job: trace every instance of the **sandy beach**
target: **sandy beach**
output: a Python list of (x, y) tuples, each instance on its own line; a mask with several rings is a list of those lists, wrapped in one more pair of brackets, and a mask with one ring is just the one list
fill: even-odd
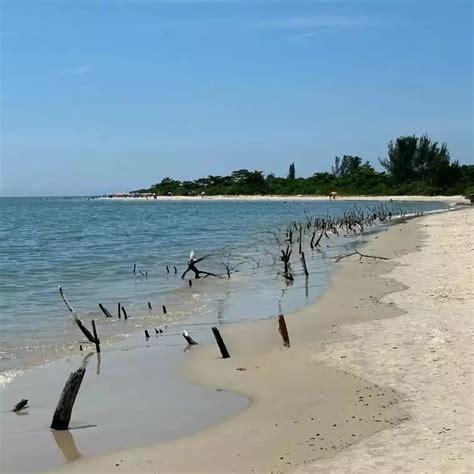
[(343, 259), (329, 289), (315, 304), (287, 317), (292, 348), (283, 348), (274, 320), (226, 326), (222, 332), (231, 353), (231, 359), (221, 360), (214, 345), (199, 346), (181, 367), (185, 374), (197, 383), (241, 393), (250, 397), (251, 403), (247, 409), (215, 426), (177, 440), (77, 461), (63, 466), (61, 472), (447, 472), (472, 472), (473, 462), (472, 414), (472, 349), (473, 324), (470, 315), (473, 293), (470, 231), (474, 222), (471, 208), (460, 211), (430, 215), (393, 226), (373, 238), (365, 247), (365, 253), (387, 257), (387, 261)]
[[(226, 201), (327, 201), (329, 196), (323, 195), (228, 195), (208, 195), (204, 196), (156, 196), (155, 198), (151, 196), (127, 196), (101, 197), (93, 198), (108, 201), (127, 201), (131, 202), (138, 201)], [(439, 202), (462, 203), (468, 203), (464, 196), (459, 195), (451, 196), (430, 196), (414, 195), (388, 196), (357, 195), (353, 196), (337, 196), (336, 201), (389, 201), (402, 202), (406, 201), (417, 202)]]

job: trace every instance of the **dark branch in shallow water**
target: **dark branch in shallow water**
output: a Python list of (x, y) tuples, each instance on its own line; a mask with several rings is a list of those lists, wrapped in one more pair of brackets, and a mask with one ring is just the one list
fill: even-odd
[(192, 255), (188, 261), (188, 267), (183, 273), (181, 276), (182, 279), (184, 279), (186, 275), (189, 271), (193, 271), (195, 275), (195, 278), (198, 279), (203, 275), (205, 276), (203, 277), (212, 276), (216, 277), (217, 275), (213, 273), (200, 270), (196, 267), (196, 264), (202, 261), (210, 256), (209, 254), (205, 256), (198, 259), (194, 259)]
[(64, 294), (63, 290), (61, 286), (58, 287), (60, 295), (64, 302), (74, 319), (76, 323), (79, 328), (90, 342), (96, 344), (97, 342), (93, 335), (91, 333), (86, 327), (66, 298)]

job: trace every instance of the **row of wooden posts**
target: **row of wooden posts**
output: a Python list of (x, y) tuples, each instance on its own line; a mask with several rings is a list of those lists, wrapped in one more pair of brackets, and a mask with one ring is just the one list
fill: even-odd
[[(117, 313), (118, 319), (121, 319), (122, 314), (124, 318), (126, 320), (127, 320), (129, 316), (124, 306), (119, 302), (117, 305)], [(105, 306), (100, 303), (98, 305), (101, 310), (107, 318), (113, 318), (113, 316), (110, 312)], [(162, 305), (162, 308), (163, 314), (167, 314), (167, 309), (165, 305)], [(152, 310), (152, 306), (150, 301), (147, 304), (149, 310)]]

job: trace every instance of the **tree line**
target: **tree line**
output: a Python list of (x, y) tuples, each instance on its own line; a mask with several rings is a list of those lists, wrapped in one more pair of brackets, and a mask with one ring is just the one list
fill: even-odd
[(427, 134), (420, 137), (414, 135), (400, 137), (388, 144), (387, 156), (379, 160), (383, 171), (378, 171), (367, 161), (358, 156), (346, 155), (335, 158), (331, 172), (316, 172), (310, 177), (297, 177), (294, 163), (290, 164), (287, 177), (278, 177), (271, 173), (266, 176), (262, 171), (242, 169), (237, 170), (226, 176), (216, 176), (212, 175), (194, 180), (179, 181), (168, 177), (146, 189), (137, 190), (136, 193), (151, 193), (161, 195), (244, 195), (267, 194), (275, 195), (318, 194), (328, 194), (334, 191), (342, 195), (396, 195), (413, 194), (424, 195), (457, 194), (468, 195), (474, 193), (474, 166), (452, 161), (447, 145), (434, 142)]

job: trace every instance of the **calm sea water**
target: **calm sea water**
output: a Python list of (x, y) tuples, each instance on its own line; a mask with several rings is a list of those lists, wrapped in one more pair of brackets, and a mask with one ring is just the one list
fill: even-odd
[[(323, 250), (307, 256), (311, 275), (307, 288), (298, 262), (294, 263), (297, 278), (289, 289), (277, 275), (281, 264), (274, 257), (278, 250), (272, 233), (294, 220), (305, 219), (305, 214), (313, 216), (337, 215), (355, 207), (370, 207), (377, 202), (257, 201), (137, 201), (133, 202), (50, 198), (1, 198), (0, 203), (0, 368), (3, 372), (51, 359), (69, 350), (77, 350), (81, 335), (59, 297), (57, 286), (62, 285), (70, 301), (83, 320), (97, 319), (101, 338), (112, 341), (142, 329), (185, 321), (189, 324), (218, 321), (223, 323), (246, 318), (261, 318), (276, 314), (280, 299), (285, 313), (316, 299), (327, 284), (331, 263), (330, 258), (350, 243), (350, 239), (330, 239)], [(205, 270), (225, 275), (224, 263), (229, 262), (237, 270), (230, 278), (209, 278), (195, 281), (191, 289), (180, 277), (192, 248), (197, 257), (212, 254), (199, 266)], [(401, 207), (406, 210), (427, 211), (448, 207), (440, 203), (389, 203), (395, 213)], [(130, 317), (127, 322), (116, 317), (118, 301), (125, 306)], [(114, 314), (114, 319), (106, 319), (97, 306), (100, 301)], [(161, 307), (167, 305), (168, 313), (164, 315)], [(177, 266), (178, 274), (174, 274), (173, 266)], [(137, 273), (131, 273), (136, 263)]]

